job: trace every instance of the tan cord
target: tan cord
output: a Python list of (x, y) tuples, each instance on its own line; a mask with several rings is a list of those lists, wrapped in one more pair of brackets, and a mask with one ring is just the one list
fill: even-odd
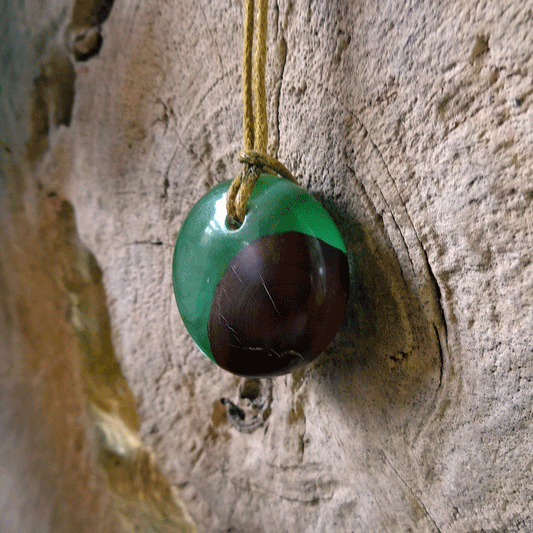
[(242, 223), (245, 217), (247, 203), (255, 184), (263, 172), (273, 173), (290, 180), (297, 184), (298, 182), (286, 167), (274, 158), (266, 154), (268, 139), (268, 125), (266, 105), (265, 72), (267, 48), (266, 46), (267, 28), (268, 0), (258, 0), (257, 21), (255, 28), (255, 45), (252, 58), (252, 50), (254, 42), (254, 0), (245, 0), (244, 35), (242, 72), (243, 78), (243, 139), (244, 149), (239, 155), (239, 160), (243, 165), (240, 175), (235, 178), (230, 186), (227, 196), (226, 208), (229, 215), (235, 220)]
[(254, 111), (254, 127), (255, 139), (254, 148), (257, 152), (266, 153), (268, 138), (268, 123), (266, 105), (265, 73), (267, 49), (266, 43), (267, 31), (268, 0), (259, 0), (255, 32), (254, 68), (253, 77)]
[(259, 166), (263, 167), (266, 170), (270, 170), (282, 177), (298, 185), (298, 181), (284, 165), (276, 159), (266, 154), (262, 154), (258, 152), (250, 150), (251, 151), (242, 151), (239, 155), (239, 161), (244, 164)]
[(243, 84), (242, 90), (243, 94), (243, 138), (245, 150), (252, 150), (254, 146), (254, 131), (253, 108), (252, 85), (252, 59), (254, 16), (254, 0), (247, 0), (245, 3), (245, 15), (242, 70)]

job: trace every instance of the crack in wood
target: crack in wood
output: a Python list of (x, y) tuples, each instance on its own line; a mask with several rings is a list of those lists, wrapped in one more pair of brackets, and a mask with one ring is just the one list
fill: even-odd
[(422, 500), (416, 495), (411, 487), (407, 483), (395, 468), (385, 452), (382, 449), (381, 451), (386, 461), (390, 467), (404, 486), (406, 487), (409, 492), (418, 503), (424, 511), (426, 515), (433, 525), (435, 529), (436, 533), (441, 533), (440, 529), (430, 514), (426, 506)]
[(224, 65), (218, 44), (218, 41), (215, 39), (214, 34), (209, 25), (209, 21), (206, 14), (203, 6), (200, 1), (198, 4), (204, 18), (206, 26), (207, 31), (213, 43), (216, 50), (221, 68), (222, 75), (223, 77), (225, 73), (224, 69)]
[[(385, 169), (386, 173), (392, 184), (400, 201), (401, 209), (407, 220), (408, 225), (413, 232), (419, 250), (426, 274), (434, 293), (432, 299), (435, 303), (437, 308), (437, 314), (433, 313), (433, 318), (437, 320), (437, 325), (442, 325), (444, 338), (442, 342), (447, 346), (447, 334), (448, 328), (444, 311), (441, 291), (425, 250), (405, 203), (401, 195), (397, 184), (393, 177), (390, 169), (383, 154), (372, 137), (368, 129), (360, 118), (356, 114), (345, 106), (343, 106), (346, 112), (357, 121), (367, 137)], [(408, 244), (401, 226), (398, 223), (394, 214), (391, 206), (376, 180), (373, 181), (388, 210), (392, 221), (397, 229), (407, 253), (413, 272), (416, 272)], [(439, 351), (442, 351), (441, 340), (441, 336), (439, 333), (438, 337)], [(332, 97), (334, 97), (332, 93), (324, 86), (324, 90)], [(355, 174), (354, 168), (349, 169)], [(442, 382), (441, 378), (439, 389), (441, 388)], [(443, 370), (441, 367), (441, 377)]]
[(234, 65), (232, 68), (225, 72), (220, 76), (216, 78), (212, 84), (208, 87), (205, 92), (197, 103), (191, 107), (189, 116), (187, 118), (184, 122), (180, 132), (186, 132), (193, 117), (196, 112), (203, 104), (209, 95), (219, 84), (222, 81), (230, 75), (235, 72), (236, 73), (239, 69), (239, 65)]
[(279, 50), (278, 54), (281, 62), (280, 72), (279, 77), (277, 90), (275, 96), (275, 103), (276, 137), (274, 144), (276, 156), (278, 156), (280, 140), (280, 101), (286, 63), (287, 51), (287, 46), (285, 38), (282, 32), (278, 49)]

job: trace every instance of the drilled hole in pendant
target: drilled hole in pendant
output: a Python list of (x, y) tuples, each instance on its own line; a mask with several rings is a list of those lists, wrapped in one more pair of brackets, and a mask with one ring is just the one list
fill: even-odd
[(242, 223), (233, 219), (229, 214), (226, 217), (225, 221), (225, 225), (228, 230), (233, 231), (237, 230), (241, 227), (244, 222), (244, 220)]

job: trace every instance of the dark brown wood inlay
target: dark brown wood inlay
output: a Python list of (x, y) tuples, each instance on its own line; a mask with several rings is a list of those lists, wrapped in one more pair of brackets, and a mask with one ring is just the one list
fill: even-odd
[(318, 356), (332, 341), (342, 322), (347, 305), (349, 288), (349, 268), (346, 254), (321, 240), (298, 232), (288, 232), (283, 234), (267, 236), (250, 243), (233, 258), (216, 288), (208, 322), (208, 334), (213, 356), (221, 367), (238, 375), (254, 377), (288, 373)]

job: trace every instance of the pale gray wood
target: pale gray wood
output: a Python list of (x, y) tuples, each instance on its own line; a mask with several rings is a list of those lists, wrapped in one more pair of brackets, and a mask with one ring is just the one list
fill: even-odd
[(249, 434), (227, 420), (221, 397), (239, 403), (252, 416), (254, 411), (238, 394), (245, 381), (223, 372), (199, 353), (181, 323), (172, 292), (171, 263), (174, 242), (188, 210), (212, 185), (233, 177), (239, 169), (236, 155), (241, 147), (240, 66), (242, 4), (236, 1), (165, 2), (125, 0), (115, 4), (102, 27), (103, 45), (97, 56), (76, 65), (76, 89), (72, 122), (66, 135), (75, 155), (66, 191), (75, 208), (79, 235), (102, 267), (117, 355), (137, 401), (143, 440), (151, 445), (170, 482), (179, 485), (188, 510), (204, 532), (399, 532), (531, 531), (533, 494), (531, 437), (533, 357), (533, 212), (533, 2), (354, 2), (347, 0), (270, 1), (268, 73), (271, 150), (330, 211), (345, 238), (352, 263), (352, 293), (346, 322), (330, 350), (302, 372), (273, 380), (268, 420)]

